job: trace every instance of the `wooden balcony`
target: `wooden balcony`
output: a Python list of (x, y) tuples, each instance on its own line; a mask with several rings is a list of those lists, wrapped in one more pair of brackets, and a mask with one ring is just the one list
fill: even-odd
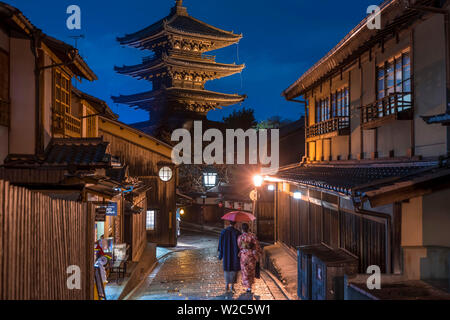
[(388, 122), (396, 120), (411, 120), (413, 117), (413, 111), (412, 92), (405, 92), (403, 93), (393, 93), (387, 96), (361, 108), (361, 124), (364, 130), (374, 129)]
[(53, 134), (61, 135), (64, 137), (69, 137), (78, 138), (82, 136), (82, 127), (81, 120), (71, 114), (65, 113), (60, 110), (53, 110)]
[(343, 135), (348, 135), (350, 132), (349, 121), (349, 117), (336, 117), (331, 119), (314, 124), (306, 128), (306, 134), (308, 140), (314, 140), (320, 137), (324, 138), (329, 137)]
[(1, 100), (0, 98), (0, 125), (9, 127), (10, 123), (10, 103), (7, 101)]

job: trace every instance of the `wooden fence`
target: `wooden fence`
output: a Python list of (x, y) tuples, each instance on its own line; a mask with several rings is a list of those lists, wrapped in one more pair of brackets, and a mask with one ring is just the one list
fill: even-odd
[[(93, 292), (94, 213), (91, 206), (87, 204), (53, 199), (46, 195), (11, 185), (7, 181), (0, 180), (0, 300), (92, 300)], [(69, 266), (79, 266), (81, 273), (81, 289), (69, 289), (67, 283), (68, 279), (73, 273), (67, 274)]]

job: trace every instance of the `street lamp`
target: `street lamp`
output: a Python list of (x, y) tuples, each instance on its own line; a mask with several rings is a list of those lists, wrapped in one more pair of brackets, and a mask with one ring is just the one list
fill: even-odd
[(262, 186), (264, 179), (263, 177), (259, 175), (255, 175), (253, 178), (254, 186), (257, 188)]

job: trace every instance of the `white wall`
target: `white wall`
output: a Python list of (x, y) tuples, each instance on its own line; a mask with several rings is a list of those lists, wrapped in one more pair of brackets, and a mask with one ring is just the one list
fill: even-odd
[(446, 74), (445, 51), (444, 20), (443, 15), (435, 14), (415, 28), (414, 72), (415, 76), (415, 111), (416, 115), (415, 122), (415, 134), (416, 154), (426, 157), (445, 155), (446, 151), (447, 135), (446, 128), (440, 125), (429, 125), (424, 122), (420, 116), (443, 114), (446, 110)]
[(27, 40), (11, 38), (10, 45), (11, 52), (10, 56), (11, 66), (10, 70), (11, 74), (11, 87), (10, 91), (11, 99), (11, 125), (9, 138), (10, 146), (9, 152), (13, 154), (34, 154), (35, 150), (35, 77), (34, 68), (35, 64), (34, 57), (30, 48), (30, 42)]

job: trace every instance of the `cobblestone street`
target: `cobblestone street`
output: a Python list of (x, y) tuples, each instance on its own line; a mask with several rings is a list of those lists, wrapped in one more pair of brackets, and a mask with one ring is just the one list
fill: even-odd
[(235, 294), (225, 292), (225, 285), (223, 277), (222, 262), (217, 259), (218, 236), (204, 235), (205, 234), (188, 233), (181, 236), (175, 252), (162, 259), (160, 263), (132, 298), (139, 300), (231, 300), (273, 300), (277, 295), (275, 286), (265, 277), (256, 280), (252, 294), (248, 294), (242, 286), (239, 277)]

